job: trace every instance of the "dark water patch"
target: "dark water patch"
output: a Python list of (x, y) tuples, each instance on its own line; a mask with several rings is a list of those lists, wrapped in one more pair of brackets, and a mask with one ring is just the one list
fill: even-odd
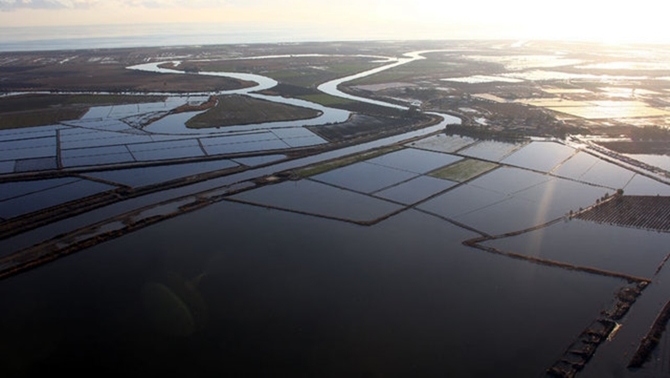
[(9, 161), (1, 161), (0, 164), (0, 174), (9, 173), (13, 173), (14, 171), (15, 163), (14, 159)]
[(66, 158), (62, 158), (62, 164), (64, 168), (74, 167), (95, 166), (122, 163), (136, 162), (134, 158), (128, 151), (121, 153), (98, 155), (85, 156)]
[(483, 141), (480, 141), (476, 144), (459, 151), (459, 154), (485, 160), (498, 162), (505, 158), (523, 146), (523, 144), (508, 143), (490, 140)]
[(668, 185), (641, 175), (635, 175), (627, 185), (623, 188), (626, 194), (635, 195), (657, 195), (670, 196), (670, 185)]
[(404, 207), (393, 203), (309, 180), (287, 181), (279, 184), (266, 186), (232, 196), (232, 199), (251, 203), (259, 205), (331, 218), (360, 222), (370, 222), (398, 211)]
[(87, 180), (78, 180), (60, 186), (56, 186), (48, 189), (12, 199), (0, 202), (0, 214), (6, 218), (11, 218), (57, 205), (89, 196), (109, 190), (115, 189), (115, 187)]
[(45, 190), (77, 181), (78, 179), (69, 177), (71, 178), (65, 178), (46, 180), (23, 181), (6, 183), (0, 184), (0, 201), (1, 201)]
[(52, 146), (33, 147), (29, 147), (20, 149), (10, 149), (0, 150), (0, 160), (10, 160), (27, 159), (47, 157), (55, 157), (57, 153), (55, 142)]
[(53, 170), (58, 168), (58, 164), (55, 156), (53, 157), (37, 158), (29, 159), (25, 159), (17, 160), (15, 165), (14, 172), (26, 172), (48, 170)]
[[(351, 375), (491, 377), (503, 372), (510, 376), (539, 376), (607, 302), (620, 280), (536, 265), (472, 250), (459, 243), (475, 235), (430, 216), (409, 210), (375, 226), (368, 227), (224, 202), (97, 246), (44, 267), (2, 282), (0, 290), (2, 346), (7, 361), (0, 369), (9, 376), (40, 376), (68, 371), (75, 365), (79, 371), (96, 374), (147, 376), (164, 375), (336, 376)], [(156, 327), (155, 304), (193, 316), (173, 316), (168, 328)]]
[(262, 156), (257, 156), (238, 158), (232, 159), (233, 161), (243, 165), (250, 166), (251, 167), (270, 163), (281, 160), (286, 158), (286, 155), (260, 155)]
[(419, 208), (428, 212), (436, 214), (446, 218), (452, 218), (475, 211), (505, 200), (506, 196), (500, 193), (466, 184), (453, 189), (448, 192), (419, 205)]
[(668, 254), (667, 245), (670, 240), (670, 235), (651, 231), (617, 227), (574, 219), (566, 222), (560, 222), (546, 228), (512, 237), (494, 240), (484, 243), (502, 250), (515, 252), (545, 259), (559, 261), (581, 266), (593, 267), (610, 271), (620, 272), (634, 276), (649, 277), (653, 276), (658, 266)]
[(562, 144), (550, 142), (533, 142), (513, 153), (513, 154), (502, 160), (502, 163), (513, 165), (521, 167), (545, 172), (549, 172), (560, 163), (568, 158), (575, 153), (575, 150)]
[(304, 147), (322, 144), (326, 144), (328, 142), (316, 135), (304, 137), (288, 138), (282, 138), (282, 141), (292, 148)]
[(202, 143), (207, 154), (212, 155), (228, 154), (263, 151), (268, 151), (286, 149), (290, 148), (290, 146), (281, 140), (273, 136), (268, 140), (255, 140), (239, 142), (237, 141), (233, 142), (233, 137), (231, 137), (230, 143), (207, 145), (207, 139), (203, 139)]
[[(174, 159), (205, 156), (205, 155), (201, 147), (196, 143), (191, 146), (178, 147), (162, 149), (155, 149), (136, 151), (131, 152), (137, 161), (154, 161), (159, 160)], [(133, 150), (130, 145), (128, 149)]]
[(582, 151), (580, 151), (559, 166), (554, 169), (551, 173), (559, 176), (577, 180), (585, 173), (595, 166), (600, 161), (597, 157)]
[(550, 181), (552, 178), (546, 175), (522, 169), (511, 167), (502, 167), (483, 175), (469, 183), (474, 186), (504, 194), (509, 195), (541, 184)]
[(384, 155), (367, 161), (368, 163), (380, 165), (409, 172), (423, 174), (453, 163), (463, 159), (453, 155), (421, 150), (410, 148), (406, 148), (401, 150)]
[(128, 169), (87, 173), (88, 176), (133, 187), (140, 187), (155, 184), (185, 177), (211, 171), (230, 168), (238, 165), (228, 160), (219, 160), (213, 161), (152, 167)]
[(419, 175), (418, 174), (378, 165), (365, 162), (360, 162), (311, 177), (315, 180), (344, 188), (366, 193), (374, 192), (410, 179)]
[(420, 176), (414, 179), (375, 193), (375, 196), (387, 199), (409, 205), (418, 202), (458, 184), (456, 182), (434, 178), (429, 176)]

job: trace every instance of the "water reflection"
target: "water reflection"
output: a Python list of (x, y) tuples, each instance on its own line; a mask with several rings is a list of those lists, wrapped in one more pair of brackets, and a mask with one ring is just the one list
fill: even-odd
[[(8, 362), (1, 369), (12, 376), (35, 376), (77, 369), (93, 374), (128, 375), (309, 375), (394, 375), (491, 377), (503, 371), (512, 376), (539, 376), (579, 331), (600, 312), (600, 298), (608, 298), (621, 281), (541, 266), (483, 253), (475, 253), (460, 242), (475, 235), (425, 214), (410, 211), (371, 228), (225, 202), (137, 232), (12, 279), (0, 285), (2, 347)], [(196, 308), (187, 295), (198, 295), (182, 288), (205, 272), (195, 287), (207, 309), (207, 321), (190, 320), (183, 307), (193, 315)], [(178, 307), (171, 321), (160, 320), (172, 333), (150, 324), (156, 320), (147, 314), (147, 304)], [(183, 280), (174, 284), (158, 277), (176, 271)], [(153, 295), (162, 299), (144, 299)]]

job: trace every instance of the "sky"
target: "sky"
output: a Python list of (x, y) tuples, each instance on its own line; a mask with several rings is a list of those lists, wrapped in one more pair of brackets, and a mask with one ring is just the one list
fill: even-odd
[(320, 40), (330, 36), (334, 39), (537, 39), (584, 40), (612, 43), (643, 42), (670, 43), (670, 35), (663, 26), (666, 22), (663, 3), (656, 0), (637, 0), (633, 2), (617, 2), (593, 0), (565, 0), (550, 2), (531, 0), (460, 0), (456, 2), (431, 0), (138, 0), (0, 0), (0, 26), (35, 28), (41, 26), (56, 26), (182, 23), (213, 24), (221, 28), (243, 32), (261, 28), (294, 29), (318, 35)]

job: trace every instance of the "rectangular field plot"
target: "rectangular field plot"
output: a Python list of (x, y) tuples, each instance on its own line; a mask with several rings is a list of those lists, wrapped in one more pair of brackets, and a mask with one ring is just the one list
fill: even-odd
[(208, 155), (214, 155), (236, 153), (262, 151), (271, 150), (286, 149), (291, 147), (284, 142), (271, 132), (262, 132), (256, 133), (219, 137), (203, 138), (199, 139)]
[(46, 138), (51, 137), (55, 138), (56, 134), (56, 130), (64, 127), (54, 126), (46, 126), (42, 127), (35, 127), (15, 129), (4, 130), (0, 130), (0, 142), (27, 139)]
[(462, 159), (461, 157), (436, 152), (426, 151), (411, 148), (407, 148), (401, 150), (389, 153), (366, 161), (368, 163), (419, 174), (424, 174), (436, 169), (453, 163)]
[(128, 124), (114, 119), (106, 119), (102, 120), (98, 119), (79, 120), (67, 121), (66, 124), (72, 126), (78, 126), (83, 127), (89, 129), (96, 129), (102, 131), (120, 131), (129, 129)]
[(575, 180), (579, 180), (580, 177), (598, 163), (599, 159), (590, 154), (580, 151), (562, 164), (550, 172), (557, 176), (563, 177)]
[(464, 137), (456, 135), (450, 136), (442, 134), (438, 134), (438, 135), (426, 138), (409, 144), (409, 146), (422, 149), (439, 152), (452, 153), (456, 152), (470, 145), (474, 144), (476, 140), (468, 137)]
[(581, 207), (587, 207), (594, 204), (598, 199), (608, 192), (607, 189), (568, 180), (557, 178), (553, 178), (540, 184), (532, 186), (514, 193), (514, 197), (522, 198), (536, 203), (540, 206), (547, 208), (557, 207), (566, 211), (572, 210), (577, 210)]
[(549, 172), (560, 163), (567, 159), (575, 153), (575, 150), (562, 144), (550, 142), (534, 142), (522, 148), (503, 160), (502, 163), (512, 165), (544, 172)]
[(0, 161), (12, 160), (37, 158), (46, 157), (55, 157), (57, 152), (56, 144), (53, 145), (40, 147), (30, 148), (14, 149), (0, 150)]
[(465, 159), (443, 168), (437, 170), (430, 173), (430, 176), (438, 178), (460, 182), (464, 182), (487, 172), (499, 166), (496, 164), (478, 160), (469, 159)]
[(16, 163), (13, 159), (8, 161), (0, 161), (0, 174), (5, 174), (14, 172), (14, 168)]
[(454, 219), (459, 216), (475, 211), (505, 200), (506, 196), (500, 193), (476, 187), (466, 184), (451, 190), (424, 203), (417, 205), (419, 209), (444, 217)]
[(495, 235), (531, 228), (565, 216), (571, 211), (577, 211), (581, 208), (594, 204), (598, 198), (605, 194), (601, 188), (560, 179), (551, 180), (515, 193), (503, 201), (484, 208), (455, 218), (458, 221), (490, 234)]
[(129, 152), (123, 152), (125, 153), (107, 154), (103, 155), (83, 156), (64, 158), (61, 159), (63, 167), (67, 168), (72, 167), (78, 167), (91, 166), (115, 164), (136, 162), (135, 160)]
[(580, 180), (614, 189), (623, 188), (633, 177), (635, 173), (624, 168), (602, 160), (600, 160), (593, 167), (580, 177)]
[(235, 167), (238, 165), (228, 160), (221, 160), (219, 161), (213, 161), (183, 164), (177, 164), (165, 166), (138, 168), (96, 172), (88, 173), (85, 175), (132, 187), (139, 187), (156, 184), (197, 174)]
[(58, 165), (57, 160), (55, 156), (51, 157), (45, 157), (39, 158), (23, 159), (17, 160), (15, 166), (14, 171), (18, 173), (19, 172), (28, 172), (48, 170), (53, 170), (58, 169)]
[(55, 147), (57, 142), (55, 135), (49, 137), (33, 138), (29, 139), (15, 140), (0, 142), (0, 151), (29, 149), (44, 147)]
[(235, 195), (230, 198), (259, 205), (300, 212), (330, 218), (359, 222), (371, 221), (392, 213), (403, 208), (402, 206), (386, 201), (308, 180), (295, 181), (289, 181), (274, 185), (270, 185)]
[(371, 193), (418, 176), (418, 174), (387, 167), (366, 162), (360, 162), (354, 164), (323, 173), (312, 177), (312, 179), (317, 181), (360, 192)]
[(287, 149), (291, 147), (279, 139), (273, 139), (275, 140), (252, 141), (236, 143), (224, 144), (205, 146), (204, 148), (208, 155), (215, 155), (239, 153), (269, 151)]
[(77, 178), (67, 177), (69, 178), (64, 178), (45, 180), (11, 182), (0, 184), (0, 201), (1, 201), (29, 194), (72, 183), (79, 180)]
[(271, 132), (264, 131), (262, 132), (252, 133), (227, 136), (205, 137), (200, 138), (201, 144), (206, 148), (213, 146), (224, 145), (269, 141), (276, 141), (280, 139)]
[(422, 209), (458, 221), (482, 231), (494, 235), (533, 227), (561, 217), (580, 208), (594, 204), (607, 191), (602, 188), (570, 181), (516, 168), (504, 168), (497, 169), (418, 206)]
[(64, 203), (76, 200), (106, 191), (114, 189), (115, 187), (100, 183), (87, 180), (77, 180), (66, 184), (58, 186), (0, 202), (0, 216), (7, 219), (44, 209)]
[(497, 192), (502, 194), (509, 195), (529, 188), (551, 180), (551, 176), (512, 167), (502, 167), (482, 176), (481, 176), (469, 183), (470, 185)]
[(315, 136), (315, 134), (309, 130), (303, 127), (289, 127), (287, 128), (278, 128), (270, 130), (276, 136), (281, 139), (299, 138), (310, 137)]
[(128, 145), (128, 148), (135, 158), (139, 161), (145, 161), (171, 159), (204, 156), (204, 152), (196, 139), (188, 139), (190, 140), (158, 142)]
[(137, 161), (152, 161), (184, 158), (206, 156), (199, 146), (192, 146), (190, 147), (183, 147), (149, 150), (133, 152), (133, 155)]
[(61, 150), (61, 157), (64, 159), (76, 158), (102, 155), (121, 154), (129, 152), (125, 145), (118, 146), (109, 146), (90, 148), (64, 149)]
[(251, 167), (270, 163), (281, 160), (286, 158), (286, 155), (276, 154), (278, 155), (265, 155), (231, 159), (239, 164)]
[(420, 176), (411, 180), (375, 193), (375, 196), (386, 199), (409, 205), (418, 202), (438, 193), (448, 189), (457, 184), (456, 182), (425, 176)]
[(107, 146), (127, 144), (151, 142), (153, 140), (147, 135), (137, 135), (125, 133), (101, 131), (94, 131), (96, 132), (82, 134), (78, 133), (68, 134), (61, 133), (61, 147), (64, 149), (70, 149), (92, 147)]
[(526, 229), (546, 222), (547, 213), (540, 209), (535, 203), (516, 197), (509, 197), (504, 200), (478, 210), (461, 215), (453, 218), (454, 220), (491, 235), (499, 235), (504, 233)]
[(665, 184), (647, 177), (639, 175), (635, 175), (627, 185), (623, 188), (626, 195), (651, 195), (670, 196), (670, 185)]
[(583, 152), (579, 152), (553, 171), (551, 173), (559, 176), (607, 187), (614, 189), (623, 188), (633, 177), (635, 173), (624, 168), (597, 158), (589, 154)]
[(282, 138), (282, 141), (288, 145), (292, 148), (304, 147), (322, 144), (326, 144), (327, 141), (316, 135), (306, 137), (288, 138)]
[[(625, 228), (573, 219), (566, 223), (561, 222), (546, 228), (511, 237), (488, 241), (484, 244), (503, 250), (551, 260), (643, 277), (652, 277), (657, 267), (668, 253), (667, 246), (670, 241), (670, 234), (630, 228)], [(639, 242), (644, 239), (644, 243)]]
[(625, 156), (665, 170), (670, 172), (670, 156), (666, 155), (642, 154), (624, 154)]
[(494, 141), (481, 141), (460, 151), (459, 154), (485, 160), (498, 162), (505, 158), (514, 152), (523, 147), (523, 144), (517, 144)]
[(66, 149), (61, 151), (61, 159), (63, 167), (87, 166), (134, 162), (135, 160), (124, 144), (119, 146), (108, 146), (93, 148)]

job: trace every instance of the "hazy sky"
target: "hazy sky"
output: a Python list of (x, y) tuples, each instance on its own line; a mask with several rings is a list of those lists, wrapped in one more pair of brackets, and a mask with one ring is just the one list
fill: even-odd
[(662, 2), (655, 0), (638, 0), (634, 2), (622, 2), (579, 0), (565, 0), (550, 2), (531, 0), (460, 0), (456, 2), (424, 0), (137, 0), (0, 0), (0, 26), (14, 27), (48, 25), (116, 24), (139, 23), (217, 23), (222, 28), (253, 28), (262, 26), (304, 29), (333, 34), (333, 38), (352, 38), (363, 39), (383, 36), (406, 39), (421, 38), (441, 39), (458, 38), (583, 39), (617, 43), (631, 41), (652, 42), (670, 42), (670, 34), (665, 29), (665, 10)]

